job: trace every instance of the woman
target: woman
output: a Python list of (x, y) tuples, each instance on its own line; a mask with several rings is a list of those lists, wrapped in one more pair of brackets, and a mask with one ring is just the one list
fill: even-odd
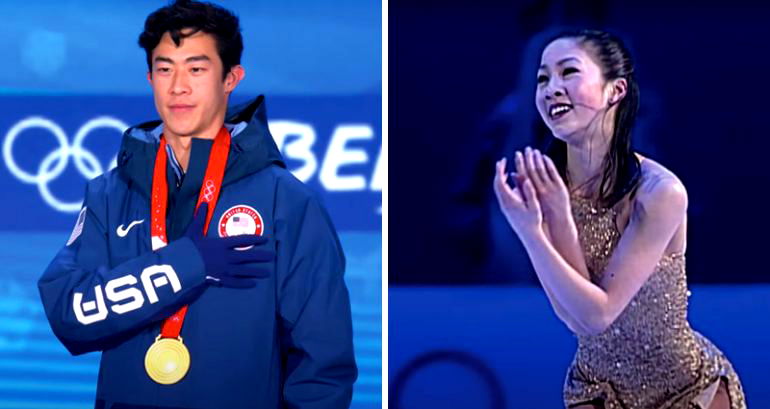
[(639, 93), (629, 52), (617, 38), (604, 32), (583, 31), (560, 34), (543, 49), (535, 102), (543, 120), (555, 138), (547, 156), (530, 148), (515, 154), (514, 187), (508, 186), (505, 157), (497, 163), (494, 187), (503, 214), (524, 245), (555, 312), (578, 337), (578, 350), (564, 382), (565, 406), (572, 408), (674, 408), (731, 409), (746, 408), (740, 381), (726, 358), (711, 342), (690, 328), (686, 316), (687, 296), (685, 265), (687, 192), (679, 179), (663, 166), (630, 150), (630, 132), (636, 117)]

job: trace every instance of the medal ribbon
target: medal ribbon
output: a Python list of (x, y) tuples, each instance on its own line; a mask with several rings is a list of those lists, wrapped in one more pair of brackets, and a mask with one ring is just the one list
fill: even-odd
[[(206, 235), (218, 199), (230, 147), (231, 137), (224, 125), (216, 136), (210, 154), (203, 182), (195, 209), (196, 214), (201, 203), (208, 202), (208, 212), (204, 226), (203, 236)], [(161, 135), (159, 148), (156, 155), (152, 185), (151, 212), (151, 239), (153, 251), (163, 247), (169, 242), (166, 233), (166, 216), (168, 196), (168, 190), (166, 173), (167, 167), (166, 139)], [(173, 315), (165, 320), (162, 326), (161, 338), (178, 338), (182, 327), (187, 310), (187, 306), (183, 306)]]

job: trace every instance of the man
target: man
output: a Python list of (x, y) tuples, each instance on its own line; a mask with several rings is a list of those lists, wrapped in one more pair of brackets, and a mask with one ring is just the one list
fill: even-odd
[(209, 3), (178, 1), (149, 15), (138, 43), (147, 51), (148, 77), (161, 121), (144, 123), (125, 131), (118, 159), (118, 167), (87, 183), (84, 204), (70, 238), (39, 280), (39, 291), (53, 332), (73, 355), (102, 350), (96, 397), (96, 408), (348, 408), (357, 374), (353, 353), (349, 297), (343, 279), (344, 257), (332, 224), (315, 197), (287, 171), (269, 132), (262, 96), (242, 107), (227, 110), (228, 97), (245, 75), (239, 60), (243, 49), (238, 19), (231, 12)]

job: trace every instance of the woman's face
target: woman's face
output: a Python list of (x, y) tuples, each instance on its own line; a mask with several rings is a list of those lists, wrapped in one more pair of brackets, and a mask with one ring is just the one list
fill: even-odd
[(602, 122), (600, 114), (608, 105), (608, 88), (600, 67), (575, 39), (563, 38), (551, 42), (543, 51), (540, 67), (537, 74), (536, 106), (542, 118), (555, 137), (568, 142), (582, 135), (598, 126)]

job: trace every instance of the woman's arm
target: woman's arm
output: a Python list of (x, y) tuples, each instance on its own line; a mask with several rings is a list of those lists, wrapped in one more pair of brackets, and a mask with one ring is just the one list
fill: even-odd
[(546, 234), (556, 250), (564, 257), (565, 261), (589, 281), (590, 277), (572, 213), (568, 190), (551, 159), (537, 151), (527, 147), (524, 153), (516, 152), (515, 163), (518, 174), (531, 179), (536, 190), (538, 199), (542, 207)]
[[(522, 186), (523, 182), (528, 178), (532, 179), (539, 200), (543, 209), (543, 230), (547, 240), (551, 242), (558, 253), (562, 255), (566, 262), (588, 280), (591, 280), (580, 243), (577, 228), (573, 218), (569, 201), (569, 192), (550, 158), (541, 154), (538, 150), (527, 148), (524, 154), (517, 151), (515, 155), (516, 177), (517, 186)], [(590, 332), (572, 316), (560, 303), (549, 286), (541, 280), (540, 282), (558, 318), (574, 333), (580, 335), (586, 335)]]
[[(546, 286), (541, 280), (540, 283), (557, 317), (568, 327), (570, 331), (578, 335), (585, 335), (589, 334), (589, 331), (581, 325), (578, 321), (571, 317), (568, 311), (561, 305), (547, 285)], [(553, 240), (550, 235), (549, 225), (544, 221), (543, 226), (543, 230), (546, 240), (547, 240), (553, 243)], [(575, 236), (577, 239), (577, 231), (575, 227)], [(586, 277), (588, 276), (587, 269), (586, 270)], [(580, 254), (582, 261), (582, 251)], [(576, 267), (572, 265), (574, 269)]]
[[(494, 186), (493, 186), (502, 210), (512, 227), (516, 230), (516, 225), (521, 224), (512, 221), (512, 218), (521, 219), (529, 214), (529, 216), (535, 219), (539, 219), (542, 229), (543, 235), (547, 241), (551, 240), (549, 233), (549, 229), (543, 219), (543, 215), (539, 210), (536, 212), (526, 211), (526, 204), (522, 195), (524, 184), (532, 184), (532, 180), (527, 177), (527, 172), (523, 164), (521, 152), (517, 152), (516, 157), (516, 166), (520, 173), (513, 173), (517, 187), (512, 190), (507, 184), (507, 180), (508, 174), (504, 172), (506, 160), (505, 158), (501, 159), (497, 164), (497, 169)], [(563, 307), (545, 283), (538, 277), (545, 291), (547, 297), (552, 306), (554, 311), (559, 319), (574, 333), (580, 335), (584, 335), (588, 333), (587, 329), (571, 316), (567, 310)], [(507, 208), (517, 208), (525, 212), (506, 212)]]
[(548, 286), (541, 281), (541, 285), (545, 291), (546, 295), (549, 300), (556, 315), (569, 329), (569, 330), (575, 334), (584, 336), (590, 334), (591, 332), (575, 319), (570, 314), (559, 302)]
[(590, 276), (579, 239), (577, 227), (571, 214), (563, 218), (553, 217), (548, 218), (549, 223), (548, 225), (550, 236), (550, 241), (558, 253), (564, 258), (566, 262), (582, 276), (586, 279), (590, 281)]
[(591, 333), (602, 333), (620, 314), (651, 274), (685, 215), (687, 204), (687, 196), (683, 186), (674, 177), (658, 177), (656, 181), (647, 183), (641, 188), (632, 213), (632, 217), (605, 269), (601, 283), (593, 284), (572, 267), (540, 231), (534, 230), (529, 234), (520, 235), (538, 276), (542, 283), (553, 292), (555, 298), (572, 317)]
[[(546, 240), (552, 243), (554, 247), (574, 269), (587, 279), (590, 280), (589, 275), (577, 234), (577, 229), (571, 216), (568, 221), (560, 222), (552, 220), (550, 225), (544, 222), (544, 232)], [(578, 335), (587, 335), (591, 332), (577, 321), (560, 303), (548, 285), (544, 283), (537, 277), (558, 318), (574, 333)], [(562, 226), (562, 229), (556, 228), (551, 226)], [(582, 272), (578, 267), (583, 266)]]

